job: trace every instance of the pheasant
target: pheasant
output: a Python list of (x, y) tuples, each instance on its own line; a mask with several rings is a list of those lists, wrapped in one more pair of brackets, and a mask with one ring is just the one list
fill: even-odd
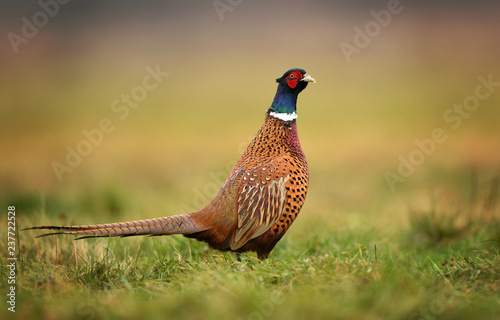
[(38, 237), (59, 234), (68, 234), (80, 236), (74, 240), (95, 237), (122, 237), (144, 235), (154, 236), (179, 234), (208, 243), (212, 248), (223, 251), (231, 251), (239, 253), (250, 251), (256, 252), (259, 259), (264, 260), (287, 231), (299, 213), (304, 203), (308, 189), (309, 175), (308, 166), (298, 138), (296, 119), (296, 105), (298, 94), (307, 87), (309, 82), (315, 83), (315, 79), (301, 69), (291, 69), (275, 81), (279, 84), (272, 105), (267, 111), (264, 123), (238, 161), (216, 196), (207, 206), (196, 212), (158, 218), (126, 222), (92, 225), (68, 226), (36, 226), (23, 230), (40, 229), (58, 231), (42, 235)]

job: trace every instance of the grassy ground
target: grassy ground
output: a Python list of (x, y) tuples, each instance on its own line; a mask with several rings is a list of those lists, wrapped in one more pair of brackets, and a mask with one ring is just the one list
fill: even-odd
[[(497, 207), (489, 206), (492, 188), (477, 191), (477, 202), (459, 201), (450, 206), (438, 203), (427, 212), (414, 212), (407, 228), (394, 227), (374, 217), (335, 226), (325, 217), (299, 219), (296, 228), (282, 240), (268, 260), (260, 263), (253, 254), (244, 255), (240, 263), (233, 254), (213, 252), (203, 244), (180, 237), (111, 239), (72, 241), (70, 237), (53, 237), (34, 239), (30, 233), (19, 234), (17, 315), (21, 317), (56, 319), (170, 318), (253, 319), (282, 318), (286, 319), (323, 318), (348, 319), (356, 318), (373, 319), (496, 319), (500, 306), (500, 227)], [(114, 197), (99, 199), (110, 204), (116, 201)], [(7, 274), (4, 261), (2, 274)], [(26, 224), (28, 219), (21, 219), (20, 223)]]
[[(455, 30), (465, 30), (463, 18), (437, 31), (431, 25), (398, 19), (348, 65), (339, 50), (340, 34), (352, 35), (353, 22), (344, 22), (345, 32), (329, 32), (331, 18), (318, 16), (317, 29), (297, 30), (306, 52), (301, 57), (282, 53), (283, 43), (269, 39), (266, 47), (247, 36), (230, 49), (208, 38), (190, 48), (190, 35), (174, 24), (162, 31), (160, 39), (168, 39), (168, 48), (143, 49), (145, 33), (124, 32), (110, 38), (112, 27), (72, 38), (79, 45), (57, 56), (42, 53), (56, 43), (38, 47), (43, 37), (31, 42), (16, 63), (2, 65), (7, 76), (0, 78), (2, 88), (0, 182), (1, 239), (7, 238), (7, 206), (16, 206), (17, 270), (16, 317), (20, 319), (343, 319), (497, 319), (500, 312), (500, 130), (500, 92), (498, 87), (455, 128), (442, 117), (450, 109), (475, 95), (480, 76), (500, 81), (497, 48), (490, 49), (483, 29), (456, 37)], [(240, 263), (233, 254), (213, 251), (202, 243), (180, 237), (73, 240), (63, 236), (35, 238), (38, 232), (19, 232), (22, 227), (51, 224), (89, 224), (142, 219), (186, 212), (200, 208), (210, 200), (261, 123), (276, 89), (273, 80), (290, 67), (304, 67), (319, 83), (309, 86), (299, 99), (299, 135), (310, 166), (311, 180), (307, 201), (297, 220), (266, 261), (260, 263), (253, 254), (244, 254)], [(68, 146), (74, 147), (85, 138), (81, 130), (95, 128), (104, 117), (112, 120), (116, 128), (60, 182), (52, 167), (53, 161), (64, 162)], [(158, 65), (171, 75), (124, 119), (110, 109), (112, 102), (141, 83), (147, 66)], [(438, 127), (448, 136), (409, 176), (391, 187), (383, 173), (397, 173), (401, 155), (406, 159), (417, 149), (414, 141), (428, 139)], [(7, 241), (0, 241), (0, 277), (3, 289), (8, 287)], [(103, 39), (86, 51), (85, 41), (103, 34)], [(13, 318), (6, 304), (2, 304), (0, 318)], [(206, 35), (228, 30), (218, 22)], [(146, 44), (164, 43), (155, 38)]]

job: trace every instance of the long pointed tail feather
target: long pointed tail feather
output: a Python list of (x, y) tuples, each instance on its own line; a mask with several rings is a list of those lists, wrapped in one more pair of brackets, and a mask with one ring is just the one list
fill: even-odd
[(61, 234), (80, 235), (74, 240), (95, 237), (122, 237), (144, 235), (159, 235), (182, 234), (189, 234), (209, 229), (196, 222), (193, 218), (193, 214), (183, 214), (181, 215), (135, 221), (115, 223), (94, 225), (66, 226), (38, 226), (22, 229), (25, 230), (56, 230), (56, 232), (41, 235), (37, 237)]

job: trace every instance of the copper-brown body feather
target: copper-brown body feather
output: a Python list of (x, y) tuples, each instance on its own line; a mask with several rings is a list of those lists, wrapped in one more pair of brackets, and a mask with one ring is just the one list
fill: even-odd
[(266, 258), (297, 217), (305, 201), (309, 179), (309, 173), (307, 163), (299, 142), (296, 120), (286, 121), (273, 116), (270, 110), (267, 111), (265, 122), (240, 158), (216, 196), (209, 205), (197, 212), (160, 218), (109, 224), (73, 226), (40, 226), (27, 229), (41, 229), (57, 231), (44, 235), (63, 234), (78, 235), (77, 239), (92, 237), (121, 237), (143, 235), (163, 235), (180, 234), (206, 242), (212, 247), (219, 250), (240, 252), (255, 251), (260, 259)]
[(266, 121), (239, 160), (226, 181), (215, 198), (208, 206), (201, 210), (200, 219), (203, 225), (212, 226), (208, 229), (192, 234), (185, 235), (207, 242), (213, 247), (220, 250), (230, 250), (239, 252), (256, 251), (260, 258), (265, 258), (288, 229), (297, 216), (305, 200), (308, 186), (309, 174), (307, 163), (299, 143), (296, 122), (286, 122), (267, 115)]

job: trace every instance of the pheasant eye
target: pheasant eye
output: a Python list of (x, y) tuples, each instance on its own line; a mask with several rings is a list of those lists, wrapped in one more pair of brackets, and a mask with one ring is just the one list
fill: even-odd
[(295, 77), (295, 73), (294, 75), (293, 73), (289, 75), (289, 78), (294, 79)]

